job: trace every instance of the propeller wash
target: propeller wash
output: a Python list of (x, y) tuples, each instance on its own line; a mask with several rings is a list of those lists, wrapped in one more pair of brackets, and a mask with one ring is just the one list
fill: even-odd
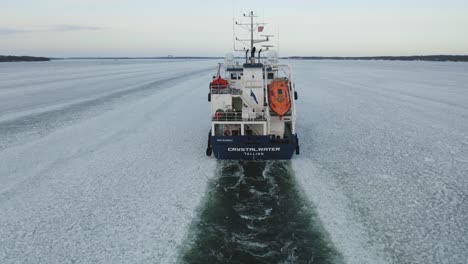
[[(245, 55), (245, 59), (238, 60), (231, 54), (226, 55), (224, 64), (219, 64), (217, 74), (210, 83), (209, 88), (208, 100), (211, 105), (211, 129), (208, 136), (208, 144), (206, 153), (209, 157), (213, 154), (217, 159), (244, 160), (284, 160), (291, 159), (294, 153), (299, 154), (299, 142), (296, 130), (296, 106), (297, 94), (293, 80), (292, 68), (288, 65), (279, 63), (277, 52), (268, 49), (273, 45), (262, 45), (258, 52), (256, 44), (268, 42), (272, 35), (259, 35), (264, 30), (264, 23), (254, 23), (255, 14), (251, 12), (243, 18), (250, 19), (250, 23), (241, 23), (237, 22), (234, 24), (249, 31), (249, 38), (243, 39), (235, 38), (234, 50)], [(238, 41), (246, 46), (242, 49), (235, 48)], [(269, 51), (267, 58), (260, 57), (263, 50)], [(258, 35), (255, 40), (254, 35)]]

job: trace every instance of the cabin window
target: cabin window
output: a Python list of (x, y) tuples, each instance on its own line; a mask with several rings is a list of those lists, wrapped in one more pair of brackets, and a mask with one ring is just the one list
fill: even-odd
[(237, 73), (231, 73), (231, 80), (236, 80), (237, 78)]
[(282, 95), (283, 94), (283, 90), (281, 89), (279, 89), (278, 92), (279, 95)]
[(267, 78), (270, 79), (274, 79), (274, 73), (268, 73), (268, 74)]

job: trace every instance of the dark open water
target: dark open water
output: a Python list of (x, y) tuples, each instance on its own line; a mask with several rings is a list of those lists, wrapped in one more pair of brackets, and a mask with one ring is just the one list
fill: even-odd
[(199, 218), (193, 223), (187, 242), (181, 250), (181, 263), (342, 263), (341, 257), (331, 244), (319, 223), (313, 209), (302, 196), (296, 185), (290, 162), (257, 162), (219, 161), (218, 166), (218, 177), (210, 183), (209, 191), (199, 214)]

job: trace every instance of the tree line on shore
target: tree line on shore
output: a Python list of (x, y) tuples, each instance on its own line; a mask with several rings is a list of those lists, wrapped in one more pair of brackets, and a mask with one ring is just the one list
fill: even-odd
[(42, 57), (24, 56), (8, 56), (0, 55), (0, 62), (18, 62), (25, 61), (29, 62), (34, 61), (48, 61), (52, 60), (50, 58)]
[[(321, 56), (300, 56), (282, 57), (285, 59), (310, 60), (379, 60), (402, 61), (445, 61), (464, 62), (468, 62), (468, 55), (426, 55), (424, 56), (379, 56), (357, 57), (343, 57), (333, 56), (329, 57)], [(175, 56), (171, 57), (114, 57), (81, 57), (69, 58), (72, 59), (221, 59), (221, 57), (178, 57)], [(23, 56), (10, 56), (0, 55), (0, 62), (19, 62), (23, 61), (27, 62), (40, 61), (49, 61), (53, 59), (45, 57)]]

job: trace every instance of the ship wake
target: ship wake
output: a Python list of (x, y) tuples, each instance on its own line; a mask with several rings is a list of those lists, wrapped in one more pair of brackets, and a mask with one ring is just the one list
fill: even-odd
[(333, 247), (324, 232), (313, 209), (305, 200), (296, 185), (290, 162), (281, 161), (255, 162), (229, 161), (220, 161), (217, 168), (219, 176), (211, 182), (204, 206), (200, 211), (199, 217), (193, 224), (187, 242), (183, 247), (181, 257), (181, 263), (341, 263), (341, 257)]

